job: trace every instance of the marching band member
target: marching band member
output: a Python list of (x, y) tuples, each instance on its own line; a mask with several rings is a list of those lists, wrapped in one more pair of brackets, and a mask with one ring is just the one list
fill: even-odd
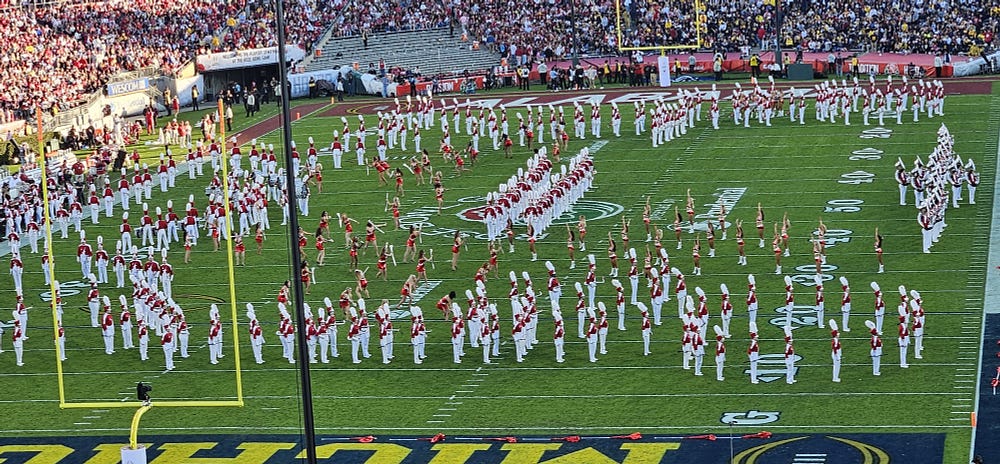
[(815, 302), (815, 309), (817, 320), (817, 326), (820, 328), (824, 328), (824, 321), (825, 299), (822, 282), (822, 278), (817, 274), (814, 278), (816, 295)]
[(851, 308), (851, 299), (850, 290), (847, 278), (843, 276), (839, 278), (842, 288), (842, 302), (841, 307), (843, 332), (850, 332), (849, 326), (848, 326)]
[(912, 331), (914, 342), (914, 355), (915, 359), (922, 359), (924, 325), (925, 319), (924, 311), (922, 307), (922, 300), (919, 293), (915, 290), (911, 290), (910, 293), (913, 298), (910, 301), (912, 327)]
[(587, 312), (589, 320), (589, 326), (586, 332), (586, 336), (588, 347), (589, 357), (589, 361), (594, 364), (598, 359), (596, 356), (598, 344), (598, 335), (599, 329), (595, 313), (593, 309), (588, 308)]
[(750, 363), (750, 380), (752, 384), (758, 384), (759, 381), (757, 377), (757, 370), (759, 359), (759, 348), (756, 322), (750, 321), (749, 334), (751, 340), (747, 352)]
[(554, 328), (553, 341), (555, 348), (555, 358), (557, 363), (564, 363), (564, 341), (565, 331), (563, 323), (563, 319), (560, 310), (553, 310), (552, 313), (555, 327)]
[(829, 325), (831, 329), (831, 355), (833, 366), (832, 381), (838, 384), (841, 380), (840, 377), (840, 373), (842, 358), (842, 346), (839, 339), (839, 333), (837, 324), (834, 318), (829, 320)]
[(603, 302), (598, 302), (598, 317), (599, 315), (598, 326), (599, 354), (607, 354), (606, 344), (608, 329), (607, 313), (606, 308)]
[(725, 331), (716, 324), (713, 328), (716, 335), (716, 342), (715, 357), (717, 377), (717, 381), (724, 381), (724, 365), (726, 357), (726, 350), (724, 342), (726, 337)]
[(733, 307), (730, 298), (729, 291), (727, 285), (723, 283), (724, 284), (720, 284), (721, 297), (720, 310), (720, 316), (722, 320), (722, 333), (728, 338), (731, 334), (729, 330), (733, 311)]
[(908, 311), (904, 304), (898, 308), (899, 315), (898, 336), (898, 343), (900, 355), (900, 368), (909, 368), (906, 358), (908, 348), (910, 344), (910, 333), (906, 322)]
[(793, 343), (791, 326), (787, 325), (784, 328), (785, 337), (784, 339), (786, 344), (784, 352), (786, 371), (786, 384), (793, 384), (796, 382), (794, 375), (796, 370), (794, 366), (795, 357)]
[(882, 352), (882, 340), (880, 339), (876, 324), (869, 320), (865, 320), (865, 324), (869, 329), (871, 335), (870, 342), (870, 355), (872, 359), (873, 375), (876, 376), (880, 376), (880, 359)]
[(750, 324), (755, 324), (758, 307), (758, 301), (756, 295), (755, 277), (751, 274), (747, 276), (748, 284), (748, 292), (746, 300), (749, 319)]
[(883, 295), (878, 284), (872, 281), (870, 285), (874, 293), (874, 306), (875, 324), (879, 334), (882, 334), (882, 328), (885, 311), (885, 304), (883, 299)]
[(24, 338), (20, 320), (15, 319), (14, 324), (14, 328), (12, 332), (12, 341), (15, 353), (16, 361), (16, 365), (20, 367), (24, 366), (23, 359), (23, 350)]

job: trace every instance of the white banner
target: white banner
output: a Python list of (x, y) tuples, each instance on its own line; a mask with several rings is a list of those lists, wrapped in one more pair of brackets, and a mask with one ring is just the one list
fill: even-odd
[(657, 59), (658, 67), (658, 81), (660, 87), (669, 87), (671, 84), (670, 68), (669, 57), (660, 55)]
[[(196, 59), (197, 72), (216, 71), (230, 69), (270, 65), (278, 63), (278, 47), (273, 47), (198, 55)], [(300, 47), (293, 45), (286, 45), (286, 58), (293, 62), (301, 60), (305, 57), (305, 51)]]

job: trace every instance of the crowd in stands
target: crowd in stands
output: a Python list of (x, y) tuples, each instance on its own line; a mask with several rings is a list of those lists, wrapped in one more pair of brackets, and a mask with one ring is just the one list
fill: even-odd
[[(199, 53), (274, 46), (277, 42), (272, 27), (275, 16), (271, 2), (262, 0), (180, 0), (168, 3), (149, 0), (103, 0), (95, 3), (67, 2), (20, 7), (18, 2), (0, 1), (0, 34), (6, 39), (0, 42), (0, 110), (5, 118), (26, 116), (38, 105), (53, 112), (75, 105), (85, 94), (100, 90), (109, 77), (117, 73), (149, 67), (172, 73)], [(781, 3), (784, 9), (780, 34), (775, 33), (777, 10), (774, 0), (702, 0), (703, 11), (696, 11), (692, 0), (622, 0), (622, 41), (631, 46), (683, 45), (696, 43), (698, 35), (692, 24), (701, 24), (701, 48), (732, 51), (761, 46), (776, 39), (785, 47), (816, 51), (859, 50), (910, 53), (959, 54), (993, 49), (994, 32), (1000, 25), (1000, 7), (988, 7), (976, 0), (795, 0)], [(286, 0), (287, 41), (309, 50), (331, 24), (333, 36), (369, 36), (377, 33), (441, 27), (456, 29), (472, 44), (498, 51), (511, 66), (567, 58), (576, 44), (583, 55), (618, 54), (617, 14), (614, 0), (434, 0), (422, 2), (417, 0)]]
[[(250, 0), (238, 14), (229, 16), (225, 22), (225, 34), (210, 37), (210, 43), (202, 52), (214, 52), (269, 47), (276, 46), (274, 1)], [(351, 3), (346, 0), (325, 1), (311, 0), (286, 0), (284, 4), (286, 21), (286, 43), (297, 45), (304, 49), (309, 50), (328, 28), (330, 24), (337, 22), (341, 11)]]
[(374, 33), (420, 30), (449, 26), (451, 21), (448, 8), (437, 0), (426, 1), (414, 0), (382, 1), (355, 1), (337, 0), (338, 6), (334, 8), (342, 14), (334, 25), (333, 36), (338, 37), (359, 35), (366, 37)]
[[(150, 0), (106, 0), (92, 3), (67, 2), (37, 5), (27, 8), (7, 5), (0, 17), (0, 86), (0, 114), (17, 118), (30, 117), (39, 105), (52, 113), (77, 105), (85, 95), (100, 90), (110, 77), (125, 71), (154, 68), (170, 74), (192, 60), (196, 54), (276, 45), (272, 25), (275, 16), (269, 2), (237, 0), (228, 1), (192, 0), (161, 2)], [(308, 49), (337, 17), (337, 5), (319, 1), (287, 0), (288, 42)], [(347, 0), (339, 0), (342, 7)]]

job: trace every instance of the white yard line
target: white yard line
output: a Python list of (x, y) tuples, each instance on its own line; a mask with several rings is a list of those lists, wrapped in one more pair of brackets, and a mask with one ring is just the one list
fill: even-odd
[[(568, 427), (528, 427), (518, 426), (513, 428), (519, 431), (529, 431), (533, 433), (602, 430), (684, 430), (701, 431), (724, 427), (716, 423), (689, 426), (631, 425)], [(956, 429), (968, 427), (964, 425), (845, 425), (841, 424), (819, 425), (769, 425), (768, 429), (791, 429), (848, 430), (867, 429), (890, 430), (939, 429)], [(301, 431), (300, 426), (275, 427), (230, 426), (209, 426), (205, 427), (142, 427), (145, 432), (184, 432), (199, 433), (203, 431), (217, 431), (221, 432), (248, 431), (260, 433), (287, 432), (294, 434)], [(410, 431), (415, 432), (428, 431), (439, 432), (443, 431), (496, 432), (510, 430), (510, 428), (498, 427), (494, 428), (484, 427), (373, 427), (354, 426), (350, 427), (316, 427), (317, 432), (355, 432), (360, 429), (371, 431)], [(6, 431), (10, 433), (34, 433), (75, 434), (81, 432), (77, 429), (21, 429)], [(90, 432), (126, 432), (130, 430), (126, 428), (95, 428), (86, 430)], [(750, 427), (740, 427), (739, 430), (750, 430)], [(169, 438), (163, 440), (169, 442)]]

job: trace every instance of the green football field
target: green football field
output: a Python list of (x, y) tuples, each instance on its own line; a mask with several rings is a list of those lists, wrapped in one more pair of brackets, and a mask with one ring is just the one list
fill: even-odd
[[(706, 102), (702, 120), (684, 136), (658, 148), (633, 133), (631, 104), (623, 104), (622, 138), (614, 138), (606, 126), (601, 140), (571, 140), (562, 164), (583, 147), (591, 147), (597, 175), (579, 210), (557, 222), (537, 244), (539, 261), (531, 262), (527, 242), (518, 240), (514, 254), (503, 243), (498, 276), (490, 278), (486, 287), (500, 311), (503, 332), (500, 358), (483, 365), (480, 350), (467, 347), (463, 364), (453, 364), (449, 330), (433, 303), (452, 290), (462, 296), (488, 253), (484, 225), (461, 218), (460, 211), (483, 205), (485, 195), (523, 166), (530, 150), (514, 145), (514, 159), (505, 159), (484, 137), (480, 162), (458, 177), (436, 152), (440, 126), (422, 134), (436, 169), (444, 172), (445, 210), (438, 216), (432, 187), (415, 185), (408, 172), (401, 207), (404, 223), (423, 223), (422, 249), (435, 250), (436, 266), (419, 292), (428, 327), (427, 361), (413, 364), (408, 316), (396, 320), (395, 361), (383, 366), (375, 332), (369, 360), (352, 365), (346, 325), (339, 328), (339, 359), (311, 366), (317, 431), (329, 435), (403, 434), (532, 435), (642, 433), (685, 434), (772, 431), (776, 433), (945, 433), (944, 462), (960, 462), (968, 456), (983, 308), (983, 295), (1000, 118), (988, 110), (1000, 101), (997, 91), (990, 95), (947, 96), (944, 116), (913, 123), (908, 112), (902, 125), (864, 126), (855, 114), (851, 126), (815, 122), (811, 101), (805, 126), (778, 119), (772, 127), (733, 127), (728, 101), (724, 103), (720, 130), (711, 130)], [(122, 402), (134, 400), (136, 381), (151, 382), (153, 401), (237, 399), (234, 335), (239, 337), (244, 408), (155, 408), (144, 416), (140, 434), (297, 434), (301, 429), (301, 387), (296, 367), (280, 357), (275, 300), (282, 282), (290, 278), (289, 241), (278, 208), (270, 206), (271, 229), (260, 256), (248, 237), (247, 266), (234, 269), (237, 320), (232, 322), (227, 255), (202, 239), (185, 265), (180, 244), (171, 246), (170, 260), (177, 274), (172, 289), (191, 326), (191, 358), (176, 360), (178, 368), (168, 374), (158, 342), (151, 336), (149, 361), (140, 362), (137, 350), (122, 350), (119, 332), (116, 354), (105, 356), (99, 328), (90, 328), (84, 281), (75, 260), (76, 233), (55, 242), (56, 276), (63, 283), (68, 360), (62, 364), (66, 402)], [(588, 252), (595, 253), (599, 279), (610, 273), (606, 250), (609, 230), (617, 241), (622, 217), (631, 221), (631, 244), (641, 255), (648, 246), (640, 217), (648, 197), (672, 264), (685, 273), (691, 294), (699, 286), (707, 293), (712, 325), (718, 324), (720, 283), (729, 287), (735, 309), (723, 382), (716, 381), (713, 355), (707, 354), (702, 378), (681, 368), (680, 327), (674, 297), (663, 306), (664, 324), (653, 329), (652, 355), (644, 358), (637, 308), (629, 306), (626, 332), (615, 330), (614, 291), (608, 278), (598, 285), (597, 297), (611, 308), (608, 353), (589, 363), (586, 342), (576, 338), (573, 283), (584, 279)], [(59, 409), (53, 329), (38, 259), (24, 248), (26, 301), (31, 308), (24, 367), (15, 367), (8, 331), (0, 357), (1, 399), (5, 413), (1, 436), (127, 435), (133, 409), (106, 407)], [(947, 229), (930, 254), (922, 254), (912, 192), (900, 207), (893, 166), (899, 156), (910, 167), (916, 155), (926, 160), (942, 123), (946, 124), (963, 159), (973, 158), (983, 178), (975, 204), (948, 210)], [(309, 216), (299, 218), (304, 230), (314, 232), (321, 211), (346, 213), (360, 222), (388, 223), (378, 237), (395, 245), (398, 266), (389, 266), (387, 283), (374, 278), (376, 254), (372, 249), (360, 257), (361, 268), (369, 268), (371, 309), (384, 297), (395, 304), (404, 280), (415, 268), (401, 260), (407, 232), (394, 229), (383, 204), (391, 190), (347, 155), (339, 172), (323, 152), (323, 193), (312, 192)], [(749, 265), (737, 266), (735, 232), (716, 242), (717, 256), (710, 258), (703, 242), (701, 276), (692, 275), (692, 234), (685, 231), (679, 250), (671, 228), (675, 206), (683, 212), (688, 189), (700, 215), (721, 199), (734, 203), (727, 221), (744, 220)], [(848, 277), (853, 293), (852, 331), (841, 335), (844, 351), (842, 383), (831, 383), (830, 330), (813, 327), (814, 269), (810, 238), (821, 219), (829, 229), (828, 261), (824, 268), (828, 318), (840, 319), (838, 277)], [(521, 364), (514, 361), (507, 272), (529, 272), (539, 297), (538, 344)], [(921, 292), (927, 316), (924, 356), (902, 370), (894, 334), (898, 285)], [(783, 258), (783, 273), (795, 279), (796, 312), (793, 319), (797, 384), (784, 383), (784, 285), (769, 247), (772, 225), (788, 213), (791, 256)], [(341, 228), (333, 221), (325, 265), (316, 269), (316, 283), (305, 299), (315, 310), (354, 283)], [(345, 109), (364, 113), (370, 130), (382, 101), (307, 113), (293, 124), (294, 138), (303, 152), (308, 136), (327, 147)], [(563, 285), (562, 309), (566, 319), (566, 363), (556, 364), (551, 337), (553, 324), (545, 291), (545, 259), (554, 262)], [(746, 287), (748, 273), (757, 277), (763, 382), (752, 386), (748, 376)], [(884, 290), (887, 310), (881, 377), (873, 376), (864, 319), (873, 319), (873, 280)], [(192, 182), (182, 173), (176, 188), (163, 195), (155, 182), (150, 207), (182, 204), (191, 193), (204, 211), (207, 175)], [(225, 356), (219, 365), (208, 364), (208, 305), (217, 302), (226, 321)], [(267, 340), (263, 365), (254, 364), (247, 336), (244, 304), (254, 303)], [(588, 215), (587, 252), (576, 251), (576, 269), (570, 269), (564, 225), (580, 214)], [(103, 235), (113, 248), (121, 209), (116, 206), (115, 216), (95, 226), (84, 220), (88, 239)], [(472, 234), (455, 272), (449, 269), (451, 230)], [(758, 248), (754, 221), (758, 202), (765, 209), (767, 248)], [(885, 273), (878, 275), (873, 245), (876, 226), (885, 238)], [(393, 168), (411, 155), (411, 151), (389, 150)], [(2, 301), (15, 300), (9, 278), (0, 291)], [(452, 136), (455, 147), (466, 145), (464, 125)], [(116, 305), (119, 292), (112, 284), (100, 288)], [(258, 140), (280, 146), (279, 134), (272, 131)], [(639, 300), (649, 302), (643, 278)], [(306, 253), (311, 263), (315, 252), (311, 239)], [(750, 425), (726, 425), (735, 417)], [(705, 351), (714, 347), (710, 329)]]

